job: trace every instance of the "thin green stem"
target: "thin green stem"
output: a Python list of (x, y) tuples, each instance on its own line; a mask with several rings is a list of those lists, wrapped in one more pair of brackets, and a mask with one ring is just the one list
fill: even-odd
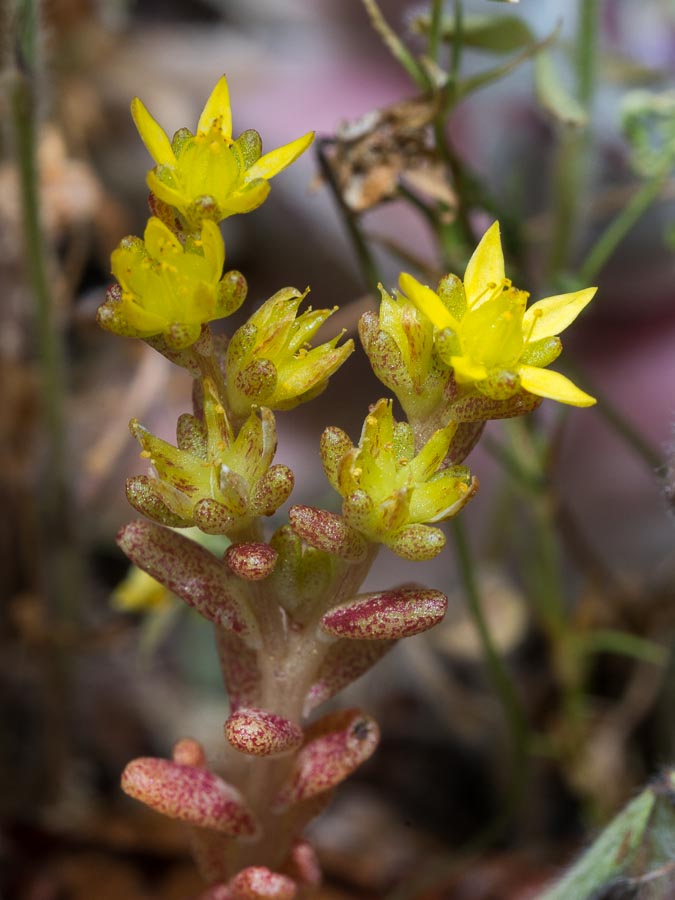
[(520, 419), (515, 419), (506, 423), (512, 442), (512, 449), (516, 459), (522, 460), (521, 468), (530, 475), (531, 492), (529, 504), (534, 520), (535, 546), (531, 548), (533, 563), (537, 562), (537, 610), (551, 646), (552, 662), (561, 687), (564, 707), (571, 727), (575, 730), (583, 718), (586, 706), (583, 684), (584, 672), (574, 627), (567, 613), (561, 560), (556, 528), (556, 511), (557, 499), (550, 487), (550, 473), (545, 470), (545, 455), (535, 445), (533, 436)]
[(483, 609), (468, 540), (463, 524), (458, 518), (454, 518), (451, 523), (458, 569), (464, 590), (469, 612), (479, 636), (489, 674), (503, 709), (511, 733), (515, 760), (521, 760), (526, 757), (530, 740), (528, 723), (519, 696), (506, 667), (494, 643)]
[(533, 742), (524, 712), (515, 688), (494, 643), (483, 611), (467, 537), (460, 520), (456, 518), (451, 521), (459, 571), (471, 616), (479, 634), (491, 679), (504, 711), (513, 743), (514, 763), (507, 800), (498, 815), (478, 834), (450, 856), (444, 855), (426, 866), (421, 874), (402, 885), (388, 896), (388, 900), (410, 900), (429, 890), (456, 869), (470, 864), (471, 857), (485, 850), (501, 836), (511, 820), (523, 791), (527, 772), (526, 767), (528, 753)]
[(364, 6), (374, 28), (380, 36), (385, 45), (396, 59), (406, 71), (416, 85), (423, 90), (428, 89), (428, 78), (424, 70), (395, 32), (387, 22), (377, 4), (376, 0), (362, 0)]
[[(565, 269), (569, 262), (579, 214), (579, 201), (584, 195), (584, 185), (588, 170), (589, 131), (567, 127), (563, 133), (554, 168), (554, 230), (547, 268), (548, 279), (554, 281), (560, 272)], [(590, 111), (595, 91), (596, 77), (596, 58), (598, 34), (598, 0), (578, 0), (578, 23), (576, 41), (577, 98), (584, 109)]]
[(43, 583), (47, 619), (53, 640), (45, 650), (45, 674), (50, 700), (47, 718), (49, 753), (52, 764), (51, 794), (57, 798), (63, 786), (64, 771), (69, 759), (68, 709), (72, 647), (66, 636), (69, 630), (71, 637), (77, 623), (80, 597), (80, 565), (75, 538), (75, 520), (69, 474), (66, 434), (65, 353), (50, 288), (46, 249), (41, 226), (39, 177), (37, 161), (37, 111), (41, 65), (40, 52), (40, 5), (38, 0), (16, 0), (12, 35), (16, 64), (8, 74), (13, 140), (18, 171), (27, 280), (32, 294), (41, 380), (41, 406), (45, 429), (48, 469), (40, 487), (40, 505), (42, 552), (36, 551)]
[(595, 90), (597, 62), (598, 20), (598, 0), (581, 0), (579, 8), (579, 20), (577, 34), (577, 94), (580, 102), (587, 111), (592, 103)]
[(593, 246), (579, 269), (579, 278), (581, 282), (586, 283), (593, 281), (613, 254), (619, 245), (663, 190), (668, 180), (667, 176), (659, 174), (644, 183), (641, 187), (633, 196), (627, 205), (619, 212), (602, 233)]
[(428, 55), (433, 61), (438, 62), (439, 58), (441, 43), (442, 15), (444, 0), (432, 0), (430, 26), (428, 46)]
[(454, 30), (451, 51), (449, 76), (452, 89), (452, 96), (453, 102), (456, 97), (460, 76), (462, 51), (463, 47), (463, 9), (462, 0), (455, 0), (454, 5)]
[(34, 92), (28, 78), (16, 72), (12, 95), (12, 110), (23, 214), (23, 235), (28, 265), (27, 273), (35, 302), (38, 348), (42, 374), (43, 408), (46, 420), (50, 450), (50, 475), (54, 493), (60, 494), (65, 483), (64, 376), (63, 352), (53, 315), (53, 304), (48, 280), (43, 238), (40, 223), (39, 198), (39, 184), (35, 154), (36, 138)]
[(77, 564), (73, 554), (71, 494), (67, 458), (65, 408), (66, 399), (65, 376), (65, 355), (62, 338), (54, 312), (54, 303), (50, 288), (46, 250), (41, 227), (39, 181), (36, 153), (37, 139), (37, 77), (39, 69), (39, 4), (33, 0), (23, 0), (16, 7), (17, 45), (20, 50), (19, 68), (13, 71), (11, 92), (13, 129), (21, 195), (23, 236), (28, 278), (34, 300), (38, 350), (41, 375), (42, 406), (46, 426), (49, 462), (49, 476), (43, 489), (45, 523), (50, 535), (49, 540), (59, 546), (53, 557), (59, 573), (55, 585), (58, 592), (57, 607), (63, 622), (75, 618), (78, 598), (75, 569)]

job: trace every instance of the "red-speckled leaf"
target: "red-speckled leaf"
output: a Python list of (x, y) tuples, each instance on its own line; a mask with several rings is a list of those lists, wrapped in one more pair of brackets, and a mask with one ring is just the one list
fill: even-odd
[(222, 629), (217, 629), (216, 636), (216, 643), (224, 678), (231, 710), (235, 711), (241, 707), (253, 707), (257, 706), (260, 683), (260, 674), (258, 664), (257, 653), (243, 642), (237, 635)]
[(352, 709), (329, 714), (311, 725), (305, 732), (305, 742), (295, 758), (293, 771), (273, 805), (278, 810), (329, 791), (347, 777), (362, 763), (372, 755), (379, 741), (379, 728), (374, 720), (358, 710)]
[(197, 741), (191, 738), (183, 738), (174, 745), (172, 753), (172, 759), (174, 763), (191, 766), (197, 768), (206, 768), (206, 757), (202, 745)]
[(292, 848), (287, 862), (283, 869), (297, 882), (311, 888), (315, 888), (320, 885), (322, 878), (320, 865), (314, 848), (307, 841), (298, 841)]
[(333, 696), (366, 672), (394, 645), (395, 641), (381, 640), (357, 641), (346, 639), (340, 639), (330, 647), (318, 671), (315, 681), (310, 688), (305, 700), (304, 715), (308, 715), (313, 709)]
[(122, 788), (126, 793), (164, 815), (204, 828), (212, 829), (229, 835), (250, 836), (256, 834), (257, 824), (239, 792), (213, 773), (203, 769), (155, 758), (139, 758), (128, 764), (122, 776)]
[(243, 588), (229, 572), (225, 564), (205, 548), (165, 527), (138, 519), (122, 528), (118, 535), (118, 544), (133, 563), (156, 579), (209, 620), (237, 634), (251, 646), (260, 646), (260, 636), (252, 612), (248, 606)]
[(225, 724), (225, 734), (230, 744), (242, 753), (258, 756), (269, 756), (287, 753), (299, 747), (303, 741), (303, 732), (299, 725), (279, 715), (257, 708), (240, 708), (229, 717)]
[(311, 546), (353, 562), (361, 561), (367, 553), (367, 543), (360, 534), (348, 526), (341, 516), (310, 506), (296, 505), (289, 510), (290, 523), (296, 533)]
[(537, 408), (542, 403), (542, 398), (524, 391), (506, 400), (498, 400), (483, 396), (472, 396), (464, 398), (453, 403), (449, 411), (449, 417), (458, 422), (475, 423), (482, 421), (520, 416), (530, 412)]
[(246, 580), (255, 581), (262, 580), (268, 577), (274, 569), (278, 555), (276, 550), (266, 543), (253, 542), (231, 545), (225, 553), (224, 559), (227, 566), (237, 576)]
[(274, 872), (263, 866), (251, 866), (241, 871), (230, 881), (229, 886), (233, 900), (293, 900), (297, 895), (297, 887), (295, 883), (290, 877)]
[(442, 592), (429, 589), (417, 588), (387, 591), (360, 597), (327, 613), (321, 620), (321, 629), (332, 636), (361, 640), (366, 639), (386, 639), (393, 640), (410, 636), (427, 630), (441, 621), (447, 609), (447, 598)]

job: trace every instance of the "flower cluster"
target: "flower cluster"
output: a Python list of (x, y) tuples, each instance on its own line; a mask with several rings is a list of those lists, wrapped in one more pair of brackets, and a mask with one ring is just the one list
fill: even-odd
[[(187, 824), (208, 889), (204, 897), (291, 899), (312, 891), (319, 879), (315, 857), (299, 835), (338, 784), (373, 753), (378, 740), (377, 724), (360, 710), (338, 710), (303, 726), (303, 717), (368, 670), (397, 641), (435, 626), (446, 615), (447, 597), (414, 584), (365, 594), (360, 591), (380, 544), (408, 560), (427, 560), (439, 553), (446, 539), (438, 524), (456, 515), (474, 495), (479, 484), (462, 462), (490, 417), (521, 414), (547, 396), (579, 407), (595, 402), (560, 374), (546, 370), (562, 350), (558, 335), (593, 297), (594, 289), (548, 298), (527, 308), (527, 296), (506, 279), (497, 223), (489, 229), (469, 262), (463, 281), (448, 274), (434, 291), (403, 273), (398, 293), (383, 292), (379, 314), (366, 313), (358, 329), (375, 373), (400, 399), (407, 420), (395, 421), (392, 400), (382, 399), (369, 408), (357, 446), (342, 429), (328, 426), (321, 438), (321, 457), (328, 480), (342, 498), (341, 513), (298, 504), (267, 542), (259, 518), (275, 514), (291, 493), (295, 477), (286, 465), (273, 464), (277, 443), (275, 410), (287, 410), (320, 394), (355, 348), (341, 333), (313, 347), (311, 342), (335, 309), (299, 310), (307, 293), (286, 287), (267, 300), (231, 335), (213, 333), (208, 323), (234, 314), (246, 296), (246, 282), (238, 272), (223, 273), (225, 246), (217, 223), (233, 214), (254, 210), (268, 196), (270, 179), (297, 158), (313, 141), (310, 133), (264, 156), (255, 130), (233, 139), (228, 87), (223, 76), (210, 95), (194, 133), (181, 128), (171, 141), (138, 98), (131, 103), (134, 121), (156, 165), (148, 175), (152, 215), (142, 238), (126, 237), (111, 256), (116, 281), (97, 315), (103, 328), (143, 340), (194, 376), (193, 411), (178, 418), (175, 446), (151, 433), (134, 418), (130, 425), (151, 471), (127, 481), (127, 499), (147, 519), (130, 523), (119, 532), (118, 544), (137, 568), (117, 594), (126, 609), (160, 608), (169, 593), (213, 624), (231, 711), (223, 732), (231, 748), (250, 758), (222, 775), (209, 769), (203, 748), (190, 738), (177, 743), (172, 759), (141, 758), (130, 763), (123, 776), (123, 790), (159, 812)], [(265, 758), (253, 784), (250, 766), (256, 757)], [(201, 533), (195, 541), (177, 531), (194, 527)]]

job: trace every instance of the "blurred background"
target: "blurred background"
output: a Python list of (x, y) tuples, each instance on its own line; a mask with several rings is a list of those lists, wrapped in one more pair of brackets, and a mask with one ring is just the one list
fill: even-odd
[[(150, 610), (123, 610), (110, 597), (128, 571), (113, 536), (133, 514), (124, 496), (124, 478), (144, 470), (127, 424), (132, 415), (163, 438), (173, 439), (176, 417), (191, 407), (186, 374), (138, 342), (120, 340), (96, 328), (95, 313), (111, 280), (108, 257), (124, 234), (141, 234), (148, 214), (144, 176), (151, 163), (128, 113), (136, 94), (168, 132), (194, 124), (213, 85), (226, 72), (232, 97), (235, 134), (255, 127), (268, 151), (312, 129), (331, 139), (348, 123), (419, 93), (376, 34), (359, 0), (138, 0), (50, 0), (42, 9), (38, 60), (24, 59), (12, 36), (10, 8), (3, 13), (3, 160), (0, 166), (0, 332), (2, 467), (0, 651), (0, 896), (2, 900), (179, 899), (199, 892), (182, 829), (139, 808), (119, 792), (119, 773), (134, 755), (168, 755), (173, 741), (188, 734), (202, 741), (216, 761), (227, 709), (208, 625), (169, 599)], [(451, 548), (430, 564), (407, 564), (383, 550), (367, 587), (418, 580), (449, 593), (451, 610), (442, 626), (399, 647), (340, 701), (362, 705), (379, 720), (384, 736), (376, 757), (345, 785), (312, 833), (326, 872), (325, 898), (526, 898), (557, 872), (588, 834), (675, 756), (673, 637), (675, 626), (675, 522), (672, 511), (675, 398), (675, 183), (664, 176), (646, 211), (594, 277), (599, 296), (565, 342), (568, 372), (600, 399), (592, 410), (541, 409), (525, 431), (493, 422), (468, 462), (482, 489), (465, 513), (486, 615), (542, 749), (528, 764), (528, 786), (513, 805), (513, 747), (464, 601)], [(449, 139), (469, 170), (519, 227), (519, 284), (544, 297), (579, 270), (596, 240), (645, 183), (620, 124), (628, 90), (675, 91), (675, 8), (670, 0), (599, 0), (597, 74), (582, 179), (575, 182), (576, 218), (559, 284), (544, 273), (553, 230), (552, 211), (566, 190), (559, 168), (570, 128), (550, 114), (528, 60), (457, 107), (448, 124)], [(256, 212), (224, 222), (228, 266), (243, 271), (250, 285), (245, 314), (282, 286), (310, 287), (313, 306), (341, 308), (332, 321), (355, 336), (358, 316), (377, 303), (352, 246), (344, 213), (310, 152), (273, 181), (270, 199)], [(317, 442), (326, 424), (340, 425), (356, 440), (368, 405), (385, 395), (359, 348), (320, 398), (279, 418), (279, 461), (297, 473), (293, 501), (339, 508), (320, 467)], [(62, 421), (50, 414), (55, 385), (44, 382), (45, 325), (24, 251), (19, 165), (23, 135), (12, 131), (13, 85), (25, 77), (37, 101), (35, 138), (53, 332), (64, 353)], [(604, 634), (582, 665), (583, 721), (572, 729), (536, 600), (543, 588), (535, 559), (548, 548), (543, 533), (552, 537), (571, 634)], [(392, 289), (402, 268), (440, 275), (437, 248), (422, 216), (395, 194), (358, 215), (385, 285)], [(556, 30), (562, 84), (572, 79), (564, 61), (578, 31), (578, 7), (572, 0), (521, 0), (515, 11), (539, 41)], [(382, 12), (413, 49), (421, 43), (414, 26), (425, 4), (382, 0)], [(502, 15), (502, 3), (466, 0), (466, 15)], [(516, 451), (530, 482), (504, 464), (504, 446)], [(467, 74), (485, 69), (486, 53), (467, 55)], [(490, 212), (473, 210), (476, 237), (491, 222)], [(465, 855), (472, 840), (481, 854)]]

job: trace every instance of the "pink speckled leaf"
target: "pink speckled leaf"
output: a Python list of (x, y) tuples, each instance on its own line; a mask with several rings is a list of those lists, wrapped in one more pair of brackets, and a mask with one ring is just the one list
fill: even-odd
[(212, 829), (229, 835), (250, 836), (256, 834), (257, 826), (253, 816), (239, 792), (212, 772), (162, 759), (148, 757), (134, 760), (127, 765), (122, 777), (122, 788), (126, 793), (164, 815), (204, 828)]
[(281, 790), (274, 804), (274, 808), (280, 810), (330, 790), (346, 778), (362, 763), (370, 757), (376, 748), (379, 740), (379, 731), (376, 721), (358, 710), (352, 709), (329, 714), (311, 725), (305, 732), (305, 742), (295, 758), (293, 770), (287, 782)]
[(541, 404), (543, 398), (525, 392), (521, 392), (506, 400), (498, 400), (483, 396), (470, 396), (454, 402), (449, 412), (450, 416), (454, 421), (471, 423), (484, 422), (488, 420), (515, 417), (531, 412)]
[(357, 562), (363, 559), (367, 552), (367, 543), (363, 537), (348, 525), (341, 516), (311, 506), (295, 505), (289, 511), (290, 523), (296, 533), (312, 547), (338, 556), (352, 562)]
[(172, 759), (174, 763), (191, 766), (197, 768), (206, 768), (206, 758), (204, 750), (201, 744), (196, 740), (189, 738), (183, 738), (174, 745), (172, 753)]
[(121, 528), (117, 538), (118, 544), (133, 563), (155, 578), (209, 620), (237, 634), (251, 646), (260, 646), (260, 637), (256, 622), (246, 600), (245, 590), (229, 572), (225, 564), (203, 547), (171, 530), (151, 522), (137, 520)]
[(447, 609), (447, 598), (443, 593), (430, 589), (416, 588), (393, 590), (362, 596), (327, 613), (321, 620), (321, 629), (332, 636), (361, 640), (366, 639), (384, 639), (393, 640), (410, 636), (425, 631), (440, 622)]
[(298, 841), (292, 848), (284, 870), (297, 882), (310, 888), (315, 888), (320, 885), (322, 878), (320, 865), (314, 848), (307, 841)]
[(233, 900), (293, 900), (297, 895), (297, 887), (295, 883), (290, 877), (274, 872), (263, 866), (251, 866), (241, 871), (230, 881), (229, 886)]
[(240, 708), (229, 717), (225, 724), (225, 734), (230, 744), (242, 753), (258, 756), (269, 756), (287, 753), (299, 747), (303, 741), (303, 732), (299, 725), (279, 715), (257, 708)]
[(395, 641), (383, 640), (356, 641), (349, 639), (340, 639), (329, 648), (318, 670), (316, 679), (310, 688), (306, 697), (303, 713), (307, 715), (316, 707), (330, 698), (368, 671), (383, 655), (394, 646)]
[(277, 551), (268, 544), (252, 542), (233, 545), (228, 548), (224, 556), (224, 560), (229, 569), (237, 576), (246, 580), (256, 581), (265, 579), (273, 572), (278, 556)]
[(218, 628), (216, 632), (216, 643), (231, 710), (235, 710), (241, 707), (255, 707), (257, 703), (260, 681), (257, 653), (249, 647), (234, 633)]
[(485, 426), (485, 422), (464, 422), (459, 424), (457, 429), (450, 443), (446, 457), (441, 468), (462, 463), (472, 450), (477, 443), (481, 436)]

